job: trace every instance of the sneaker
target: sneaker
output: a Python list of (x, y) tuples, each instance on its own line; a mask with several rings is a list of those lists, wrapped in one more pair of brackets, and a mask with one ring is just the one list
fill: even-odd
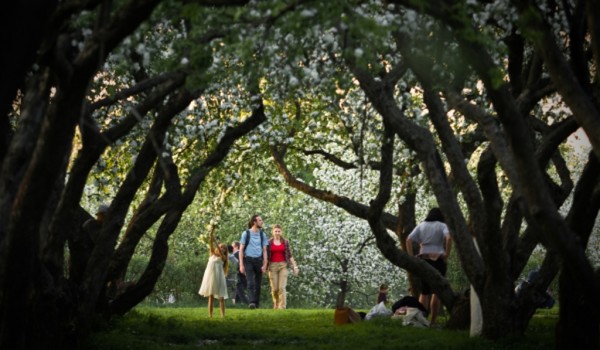
[(250, 303), (249, 305), (249, 309), (255, 309), (256, 307), (257, 306), (253, 303)]

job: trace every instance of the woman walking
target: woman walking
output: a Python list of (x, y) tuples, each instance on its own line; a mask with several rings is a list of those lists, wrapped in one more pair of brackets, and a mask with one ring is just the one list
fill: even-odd
[(286, 309), (286, 293), (287, 277), (289, 273), (288, 266), (292, 265), (294, 275), (298, 275), (298, 268), (292, 254), (289, 241), (282, 236), (282, 229), (280, 224), (275, 224), (272, 230), (272, 237), (269, 241), (267, 250), (268, 256), (268, 272), (274, 309)]

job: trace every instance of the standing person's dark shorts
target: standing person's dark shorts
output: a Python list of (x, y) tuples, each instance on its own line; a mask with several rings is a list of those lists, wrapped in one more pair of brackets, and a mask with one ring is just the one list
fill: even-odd
[[(425, 261), (437, 270), (441, 275), (445, 277), (446, 276), (447, 268), (447, 264), (445, 260), (441, 258), (436, 259), (438, 260), (424, 259), (423, 260)], [(431, 287), (428, 283), (423, 280), (421, 282), (421, 293), (425, 295), (429, 295), (432, 293), (431, 288)]]

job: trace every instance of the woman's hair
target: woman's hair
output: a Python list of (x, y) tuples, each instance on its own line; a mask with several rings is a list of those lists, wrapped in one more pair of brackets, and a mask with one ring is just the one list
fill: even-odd
[(227, 245), (224, 243), (220, 243), (215, 250), (215, 255), (219, 256), (223, 262), (223, 267), (225, 275), (227, 275), (229, 266), (228, 249)]
[(247, 227), (248, 229), (252, 228), (256, 220), (260, 215), (258, 214), (254, 214), (249, 221)]
[[(279, 224), (275, 224), (272, 228), (272, 233), (276, 230), (274, 229), (278, 229), (282, 230), (282, 226)], [(283, 235), (281, 235), (281, 239), (284, 239)]]
[(388, 289), (388, 288), (387, 284), (383, 283), (385, 284), (381, 284), (379, 288), (380, 291), (382, 291), (386, 289)]
[(436, 207), (433, 207), (429, 212), (426, 218), (425, 217), (425, 221), (429, 222), (438, 221), (444, 223), (445, 221), (444, 216), (440, 209)]

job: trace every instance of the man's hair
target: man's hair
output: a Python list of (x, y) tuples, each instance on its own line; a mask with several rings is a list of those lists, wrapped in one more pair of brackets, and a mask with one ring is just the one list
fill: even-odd
[(234, 248), (238, 248), (238, 250), (240, 246), (240, 242), (238, 241), (234, 241), (233, 240), (232, 245)]
[(252, 227), (256, 221), (257, 218), (261, 216), (258, 214), (254, 214), (249, 221), (247, 228), (249, 229), (252, 228)]

